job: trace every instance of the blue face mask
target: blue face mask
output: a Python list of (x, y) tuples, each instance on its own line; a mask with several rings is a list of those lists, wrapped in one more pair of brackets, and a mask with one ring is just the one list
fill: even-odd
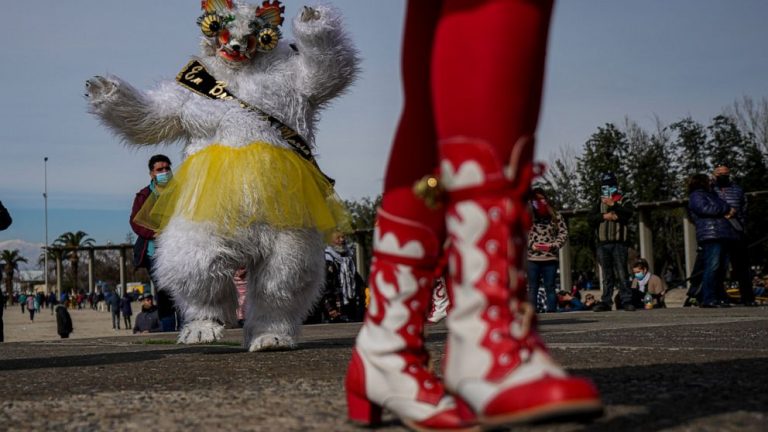
[(156, 183), (161, 186), (165, 185), (170, 181), (173, 176), (172, 171), (167, 171), (169, 172), (158, 173), (155, 178)]
[(645, 273), (643, 272), (637, 272), (639, 273), (634, 273), (634, 277), (638, 280), (642, 280), (645, 276)]

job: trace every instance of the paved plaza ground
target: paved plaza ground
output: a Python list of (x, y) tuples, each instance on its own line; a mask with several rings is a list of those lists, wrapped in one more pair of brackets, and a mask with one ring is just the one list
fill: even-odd
[[(0, 344), (0, 430), (125, 431), (207, 431), (211, 430), (278, 431), (346, 431), (365, 430), (346, 422), (343, 377), (359, 324), (305, 325), (299, 350), (283, 352), (248, 353), (239, 346), (242, 331), (229, 329), (221, 343), (198, 346), (174, 345), (175, 333), (131, 336), (129, 331), (112, 331), (109, 313), (88, 310), (72, 311), (75, 332), (69, 340), (59, 340), (50, 311), (43, 311), (33, 322), (16, 307), (4, 311), (6, 343)], [(573, 373), (591, 377), (601, 390), (606, 406), (605, 415), (592, 423), (544, 424), (513, 429), (529, 431), (768, 431), (768, 307), (723, 309), (672, 308), (660, 310), (628, 312), (546, 314), (540, 317), (540, 330), (554, 357)], [(442, 359), (446, 329), (442, 323), (429, 328), (428, 345), (437, 359)], [(398, 431), (404, 429), (390, 416), (381, 431)]]

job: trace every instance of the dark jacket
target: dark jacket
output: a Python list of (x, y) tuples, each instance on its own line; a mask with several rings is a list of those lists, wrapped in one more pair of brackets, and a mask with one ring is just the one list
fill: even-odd
[(119, 313), (120, 311), (120, 304), (121, 300), (119, 295), (115, 292), (112, 292), (107, 301), (107, 302), (110, 306), (110, 309), (113, 314)]
[(714, 240), (734, 240), (739, 238), (731, 223), (724, 217), (731, 209), (730, 205), (718, 197), (716, 193), (699, 189), (690, 193), (688, 208), (689, 215), (696, 228), (696, 237), (698, 242), (702, 242)]
[(73, 326), (70, 314), (68, 313), (67, 308), (63, 305), (57, 305), (55, 311), (56, 315), (57, 329), (57, 333), (63, 338), (67, 338), (69, 334), (73, 332)]
[(144, 309), (136, 316), (133, 334), (147, 331), (152, 332), (160, 332), (162, 329), (158, 314), (157, 307), (153, 306), (145, 311)]
[(731, 183), (727, 186), (722, 186), (714, 185), (713, 190), (717, 195), (731, 207), (736, 209), (736, 214), (730, 223), (732, 224), (739, 234), (743, 234), (746, 227), (747, 217), (747, 201), (743, 189), (734, 183)]
[(155, 232), (134, 222), (134, 219), (152, 192), (149, 186), (140, 190), (135, 196), (129, 221), (132, 229), (137, 235), (137, 239), (134, 245), (134, 267), (149, 267), (148, 257), (146, 256), (148, 245), (148, 241), (155, 238)]
[[(624, 197), (620, 197), (612, 206), (608, 206), (600, 201), (593, 207), (587, 217), (588, 223), (596, 232), (597, 244), (620, 243), (625, 244), (629, 242), (629, 231), (628, 226), (634, 213), (634, 208), (630, 202)], [(607, 221), (603, 219), (603, 213), (614, 212), (618, 217), (618, 221)]]
[(130, 296), (126, 294), (121, 300), (120, 303), (120, 310), (123, 316), (130, 316), (132, 315), (132, 311), (131, 300)]
[(8, 211), (2, 204), (2, 202), (0, 202), (0, 230), (4, 230), (8, 228), (11, 224), (12, 223), (12, 219)]

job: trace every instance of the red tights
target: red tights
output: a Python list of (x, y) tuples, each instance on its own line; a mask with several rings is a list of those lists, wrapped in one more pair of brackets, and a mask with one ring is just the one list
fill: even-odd
[[(461, 136), (485, 141), (495, 149), (498, 157), (506, 163), (519, 137), (534, 134), (539, 114), (548, 28), (553, 0), (408, 0), (402, 59), (402, 69), (405, 98), (403, 111), (395, 138), (386, 173), (382, 208), (391, 213), (435, 227), (438, 235), (443, 235), (443, 213), (429, 209), (410, 192), (413, 183), (426, 175), (435, 173), (438, 163), (438, 142), (442, 139)], [(532, 154), (522, 155), (530, 161)]]

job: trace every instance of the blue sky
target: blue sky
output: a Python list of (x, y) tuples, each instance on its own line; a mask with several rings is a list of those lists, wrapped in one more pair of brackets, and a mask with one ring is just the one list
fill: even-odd
[[(148, 182), (145, 162), (152, 153), (164, 152), (180, 163), (180, 146), (133, 149), (121, 144), (86, 113), (82, 83), (92, 75), (115, 73), (139, 88), (148, 88), (157, 80), (172, 78), (191, 54), (197, 53), (199, 0), (151, 1), (42, 0), (33, 2), (9, 2), (3, 5), (4, 25), (0, 27), (3, 95), (0, 99), (0, 198), (15, 216), (16, 224), (0, 234), (0, 242), (17, 239), (36, 243), (43, 242), (43, 157), (48, 156), (49, 230), (51, 241), (62, 232), (83, 229), (100, 243), (123, 241), (129, 229), (127, 219), (134, 193)], [(768, 58), (766, 54), (768, 2), (760, 0), (562, 0), (555, 7), (541, 120), (538, 136), (537, 158), (547, 160), (562, 147), (579, 148), (589, 135), (606, 122), (623, 123), (625, 116), (650, 129), (656, 115), (668, 123), (689, 115), (705, 123), (737, 98), (747, 95), (757, 99), (768, 96)], [(342, 11), (363, 57), (363, 74), (352, 90), (323, 114), (317, 140), (321, 166), (336, 180), (341, 197), (351, 199), (379, 194), (386, 158), (401, 106), (399, 59), (404, 2), (400, 0), (331, 0)], [(285, 1), (288, 19), (296, 14), (303, 2)]]

